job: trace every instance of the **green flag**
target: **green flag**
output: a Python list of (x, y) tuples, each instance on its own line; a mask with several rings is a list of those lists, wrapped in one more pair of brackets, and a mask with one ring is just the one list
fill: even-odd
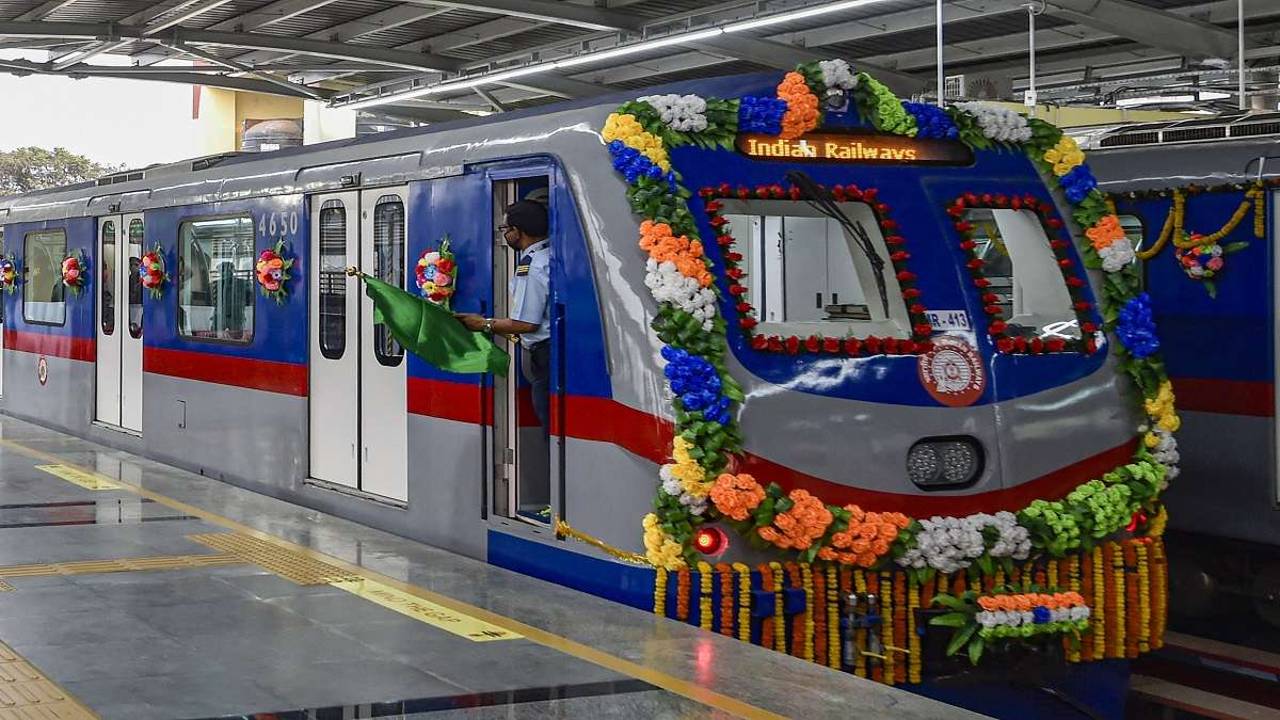
[(508, 354), (495, 345), (485, 334), (468, 330), (448, 310), (373, 277), (360, 273), (361, 278), (366, 284), (366, 292), (375, 304), (374, 322), (385, 326), (404, 347), (438, 368), (455, 373), (470, 373), (485, 372), (505, 376), (508, 368)]

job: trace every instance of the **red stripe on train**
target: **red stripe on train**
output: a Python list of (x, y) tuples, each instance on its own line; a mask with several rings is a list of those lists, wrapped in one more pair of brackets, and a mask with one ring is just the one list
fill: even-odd
[(1178, 409), (1182, 410), (1263, 417), (1271, 417), (1275, 415), (1274, 394), (1274, 384), (1270, 382), (1177, 377), (1172, 379)]
[(96, 348), (95, 339), (7, 329), (4, 332), (4, 349), (89, 362), (96, 361)]
[[(918, 517), (936, 514), (953, 515), (1021, 509), (1036, 498), (1056, 498), (1064, 496), (1082, 482), (1100, 476), (1131, 459), (1136, 446), (1136, 440), (1103, 452), (1012, 488), (967, 495), (908, 494), (877, 491), (843, 485), (800, 472), (764, 458), (749, 454), (739, 471), (753, 474), (762, 483), (775, 482), (787, 489), (805, 489), (829, 503), (838, 505), (855, 504), (878, 511), (900, 511)], [(616, 444), (634, 454), (659, 464), (667, 461), (673, 434), (672, 423), (606, 398), (583, 396), (569, 396), (565, 408), (565, 434), (570, 437)], [(479, 422), (481, 400), (478, 386), (410, 378), (410, 412), (466, 422)], [(557, 398), (552, 396), (553, 431), (558, 432)]]
[(147, 372), (200, 381), (248, 388), (303, 397), (308, 396), (309, 378), (307, 365), (220, 355), (209, 353), (146, 347), (143, 358), (143, 370)]

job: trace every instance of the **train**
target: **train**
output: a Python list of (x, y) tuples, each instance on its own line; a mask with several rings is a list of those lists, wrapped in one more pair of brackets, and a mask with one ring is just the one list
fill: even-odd
[[(1089, 140), (1091, 161), (1101, 187), (1111, 195), (1135, 242), (1146, 248), (1142, 274), (1160, 332), (1163, 354), (1184, 414), (1186, 431), (1180, 449), (1186, 480), (1173, 484), (1167, 496), (1172, 528), (1186, 535), (1176, 547), (1174, 610), (1191, 620), (1213, 616), (1229, 606), (1240, 617), (1258, 618), (1280, 628), (1280, 477), (1276, 468), (1275, 363), (1276, 192), (1280, 182), (1280, 166), (1273, 153), (1280, 131), (1276, 113), (1248, 112), (1208, 118), (1125, 125), (1094, 134)], [(1224, 261), (1206, 278), (1193, 257), (1198, 242)], [(1255, 630), (1238, 629), (1239, 640), (1247, 642)], [(1232, 603), (1244, 599), (1254, 612)]]
[[(1130, 339), (1145, 332), (1142, 319), (1116, 320), (1136, 295), (1130, 240), (1118, 231), (1075, 144), (1054, 127), (998, 106), (907, 103), (842, 60), (822, 60), (788, 73), (699, 79), (632, 94), (594, 98), (275, 152), (213, 156), (116, 174), (93, 182), (0, 199), (5, 317), (1, 411), (91, 440), (774, 649), (1001, 716), (1121, 716), (1129, 660), (1161, 644), (1165, 579), (1160, 492), (1172, 474), (1177, 414), (1159, 363)], [(545, 204), (550, 221), (551, 403), (549, 429), (538, 425), (521, 374), (451, 374), (407, 351), (374, 317), (375, 308), (348, 266), (415, 293), (415, 267), (447, 241), (457, 268), (451, 310), (503, 318), (515, 260), (494, 235), (508, 204), (528, 197)], [(258, 263), (274, 261), (274, 282), (260, 276)]]

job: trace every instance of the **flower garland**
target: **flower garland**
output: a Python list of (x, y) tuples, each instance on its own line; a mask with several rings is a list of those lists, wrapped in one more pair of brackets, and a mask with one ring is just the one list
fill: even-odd
[(85, 259), (84, 251), (80, 250), (72, 253), (65, 257), (61, 264), (61, 279), (63, 284), (73, 295), (78, 296), (85, 285), (88, 275), (85, 271), (89, 266)]
[(450, 309), (450, 302), (456, 291), (456, 281), (457, 265), (453, 253), (450, 248), (450, 237), (446, 235), (442, 238), (439, 248), (433, 251), (425, 251), (415, 265), (415, 273), (416, 283), (423, 298), (446, 309)]
[[(624, 104), (606, 121), (602, 134), (614, 165), (627, 182), (630, 207), (642, 217), (639, 246), (647, 253), (646, 282), (659, 306), (651, 325), (664, 348), (665, 374), (672, 390), (676, 430), (671, 462), (663, 466), (655, 511), (644, 518), (646, 556), (657, 566), (679, 570), (697, 558), (691, 541), (698, 524), (717, 519), (806, 563), (818, 559), (877, 570), (892, 559), (926, 580), (933, 572), (992, 566), (1025, 558), (1032, 549), (1057, 558), (1111, 534), (1138, 510), (1157, 511), (1157, 494), (1173, 473), (1176, 451), (1171, 435), (1177, 424), (1172, 395), (1140, 303), (1129, 305), (1141, 290), (1132, 247), (1074, 144), (1051, 125), (998, 107), (968, 103), (937, 112), (902, 103), (877, 81), (840, 61), (804, 64), (783, 79), (777, 97), (728, 100), (657, 96)], [(1085, 294), (1088, 283), (1067, 250), (1071, 239), (1052, 203), (1032, 197), (1007, 198), (1007, 207), (1038, 211), (1053, 243), (1085, 336), (1074, 345), (1012, 337), (994, 314), (988, 329), (1001, 352), (1096, 352), (1104, 330), (1124, 337), (1115, 348), (1122, 368), (1140, 390), (1148, 416), (1144, 438), (1132, 461), (1057, 501), (1040, 500), (995, 522), (970, 518), (893, 519), (865, 537), (852, 507), (832, 506), (802, 490), (790, 492), (730, 469), (743, 444), (733, 411), (743, 392), (726, 370), (727, 325), (716, 304), (723, 301), (737, 313), (736, 324), (755, 351), (843, 355), (914, 354), (928, 349), (929, 328), (905, 243), (874, 188), (825, 188), (833, 200), (866, 202), (876, 214), (914, 325), (912, 338), (769, 337), (758, 334), (724, 207), (727, 199), (801, 199), (800, 189), (775, 185), (752, 188), (723, 185), (698, 191), (719, 252), (716, 264), (706, 254), (686, 191), (670, 162), (669, 149), (687, 143), (709, 148), (730, 146), (739, 133), (801, 134), (821, 125), (820, 105), (835, 107), (852, 99), (863, 119), (877, 130), (907, 136), (954, 137), (976, 149), (1018, 147), (1070, 197), (1073, 218), (1089, 239), (1080, 249), (1084, 266), (1105, 272), (1096, 307)], [(952, 215), (985, 202), (1000, 206), (1006, 199), (962, 196)], [(705, 129), (698, 116), (705, 103)]]
[(138, 272), (141, 285), (146, 288), (153, 299), (161, 299), (164, 288), (170, 278), (166, 270), (163, 250), (158, 242), (154, 249), (144, 254), (140, 259)]
[(256, 278), (259, 286), (264, 296), (274, 299), (278, 304), (283, 304), (287, 298), (286, 284), (291, 278), (289, 271), (294, 265), (295, 259), (286, 255), (285, 242), (282, 238), (276, 242), (273, 248), (263, 250), (255, 264)]
[(12, 294), (16, 292), (18, 283), (18, 277), (16, 261), (14, 255), (10, 254), (0, 257), (0, 283), (7, 294)]

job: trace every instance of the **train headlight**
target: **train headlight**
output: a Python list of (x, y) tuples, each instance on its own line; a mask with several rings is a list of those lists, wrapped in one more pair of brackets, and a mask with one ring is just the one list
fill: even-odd
[(923, 439), (914, 444), (908, 452), (906, 463), (909, 479), (917, 486), (930, 489), (962, 486), (974, 482), (982, 471), (983, 457), (980, 446), (975, 439), (964, 437)]

